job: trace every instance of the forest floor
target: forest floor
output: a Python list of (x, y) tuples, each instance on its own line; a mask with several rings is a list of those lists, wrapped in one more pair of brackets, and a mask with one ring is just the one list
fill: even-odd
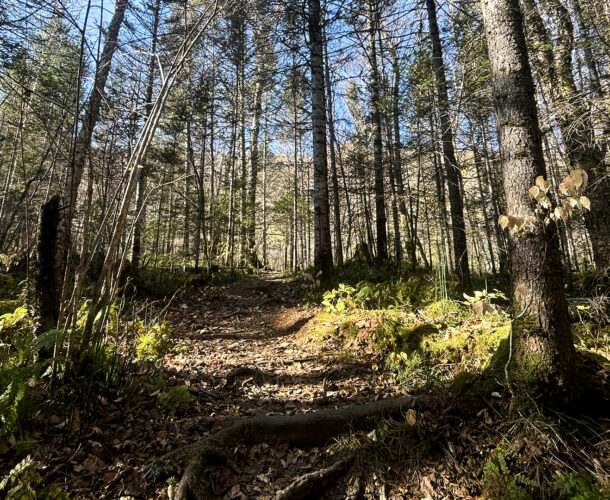
[[(42, 466), (43, 485), (57, 483), (75, 498), (171, 498), (186, 464), (177, 462), (151, 474), (151, 467), (160, 457), (205, 438), (234, 420), (256, 415), (291, 415), (324, 409), (339, 408), (408, 394), (392, 372), (379, 370), (382, 354), (367, 342), (357, 343), (377, 326), (365, 317), (358, 324), (359, 332), (347, 350), (344, 338), (311, 334), (318, 308), (303, 305), (301, 285), (278, 274), (268, 273), (256, 278), (244, 279), (230, 285), (201, 288), (172, 300), (167, 311), (174, 347), (162, 359), (162, 369), (152, 363), (142, 363), (136, 375), (140, 398), (97, 396), (94, 411), (67, 419), (43, 408), (36, 414), (33, 438), (39, 442), (33, 456)], [(243, 444), (229, 450), (230, 460), (211, 465), (205, 472), (210, 498), (229, 499), (271, 498), (297, 478), (328, 466), (350, 451), (356, 456), (348, 472), (319, 498), (489, 498), (483, 479), (485, 462), (506, 435), (506, 428), (500, 425), (503, 401), (485, 401), (468, 417), (452, 414), (451, 410), (436, 412), (419, 411), (400, 422), (381, 422), (370, 432), (353, 432), (319, 448), (297, 448), (286, 442)], [(553, 444), (540, 438), (516, 444), (523, 456), (543, 456)], [(512, 478), (500, 471), (498, 488), (510, 487)]]

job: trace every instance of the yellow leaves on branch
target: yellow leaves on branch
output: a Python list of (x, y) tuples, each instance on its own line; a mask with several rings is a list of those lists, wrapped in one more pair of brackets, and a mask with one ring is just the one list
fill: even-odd
[(533, 225), (537, 219), (533, 216), (517, 217), (513, 216), (501, 215), (498, 220), (499, 225), (504, 229), (515, 230), (520, 229), (527, 225)]
[[(588, 179), (587, 173), (581, 169), (575, 169), (570, 172), (559, 185), (559, 192), (564, 197), (557, 206), (553, 208), (553, 204), (548, 195), (551, 185), (549, 181), (545, 180), (543, 176), (538, 176), (535, 181), (535, 185), (528, 189), (529, 197), (535, 201), (539, 206), (536, 210), (537, 213), (548, 213), (544, 220), (547, 224), (551, 219), (556, 220), (560, 219), (567, 221), (574, 209), (590, 210), (591, 203), (588, 198), (580, 193), (587, 187)], [(518, 217), (506, 215), (501, 215), (498, 220), (499, 225), (504, 229), (513, 230), (525, 229), (528, 225), (533, 225), (537, 219), (533, 216)]]

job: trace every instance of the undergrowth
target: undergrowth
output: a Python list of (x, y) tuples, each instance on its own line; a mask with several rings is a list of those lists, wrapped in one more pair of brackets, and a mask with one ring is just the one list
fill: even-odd
[[(173, 348), (169, 325), (155, 305), (147, 302), (135, 302), (120, 298), (109, 310), (108, 316), (95, 318), (97, 323), (102, 322), (101, 329), (102, 335), (92, 349), (82, 352), (80, 348), (83, 342), (82, 331), (90, 304), (86, 301), (78, 313), (73, 329), (52, 330), (35, 335), (32, 312), (22, 299), (3, 300), (4, 314), (0, 315), (0, 449), (10, 451), (15, 460), (36, 452), (38, 443), (34, 433), (35, 417), (50, 412), (62, 415), (66, 422), (65, 428), (70, 429), (75, 418), (88, 425), (86, 416), (97, 414), (100, 397), (117, 400), (141, 400), (143, 392), (150, 391), (146, 377), (134, 376), (139, 372), (152, 374), (161, 372), (159, 360)], [(20, 462), (3, 480), (1, 491), (11, 498), (29, 498), (30, 487), (36, 487), (36, 460)], [(159, 419), (172, 415), (190, 401), (187, 394), (169, 389), (159, 397)], [(64, 498), (60, 496), (52, 496), (49, 489), (44, 498)]]
[[(594, 500), (610, 497), (606, 459), (609, 455), (607, 438), (594, 422), (561, 415), (548, 415), (534, 407), (515, 419), (509, 411), (510, 395), (505, 383), (504, 366), (507, 360), (510, 324), (505, 294), (496, 288), (501, 282), (482, 279), (478, 283), (486, 286), (469, 295), (461, 294), (456, 286), (443, 280), (443, 273), (399, 275), (388, 281), (370, 281), (351, 269), (347, 281), (337, 283), (329, 290), (317, 292), (323, 310), (316, 315), (309, 336), (324, 342), (334, 341), (340, 352), (349, 352), (356, 357), (372, 352), (382, 362), (371, 365), (372, 370), (383, 370), (392, 375), (409, 392), (468, 392), (480, 395), (492, 402), (502, 427), (494, 430), (498, 443), (478, 467), (484, 497), (494, 499), (525, 499), (548, 498)], [(577, 348), (584, 353), (594, 353), (608, 357), (610, 323), (605, 302), (598, 298), (572, 301), (570, 307), (573, 334)], [(402, 441), (393, 441), (392, 447), (411, 446), (403, 441), (414, 432), (409, 428), (406, 434), (402, 431)], [(390, 428), (375, 435), (386, 443), (395, 432)], [(315, 290), (315, 282), (307, 286)], [(311, 299), (316, 295), (307, 290)]]

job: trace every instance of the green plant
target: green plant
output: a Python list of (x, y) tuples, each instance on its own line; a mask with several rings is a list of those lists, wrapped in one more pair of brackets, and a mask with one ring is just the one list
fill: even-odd
[(593, 479), (587, 474), (580, 472), (575, 472), (564, 475), (555, 474), (553, 484), (559, 495), (563, 498), (570, 500), (602, 500), (603, 495), (599, 488), (593, 483)]
[(196, 398), (196, 397), (191, 394), (186, 387), (181, 386), (169, 389), (171, 390), (159, 392), (157, 396), (157, 408), (158, 412), (171, 418), (175, 417), (176, 413), (187, 408)]
[(341, 313), (349, 309), (355, 308), (356, 304), (353, 297), (356, 292), (356, 288), (341, 283), (337, 288), (324, 293), (322, 303), (328, 312)]
[(523, 485), (531, 483), (521, 476), (516, 476), (511, 473), (509, 462), (510, 458), (507, 452), (500, 446), (492, 452), (491, 456), (485, 464), (483, 469), (484, 475), (485, 491), (488, 497), (492, 500), (508, 499), (509, 500), (528, 500), (532, 498)]
[(171, 334), (167, 321), (161, 320), (147, 326), (138, 319), (134, 323), (134, 328), (138, 333), (138, 343), (136, 350), (138, 357), (143, 358), (159, 358), (164, 356), (172, 347), (171, 340)]
[(31, 456), (27, 456), (12, 469), (9, 472), (0, 482), (0, 492), (4, 492), (7, 500), (22, 500), (37, 499), (37, 494), (36, 492), (39, 485), (42, 481), (42, 477), (36, 472), (37, 463), (33, 460)]

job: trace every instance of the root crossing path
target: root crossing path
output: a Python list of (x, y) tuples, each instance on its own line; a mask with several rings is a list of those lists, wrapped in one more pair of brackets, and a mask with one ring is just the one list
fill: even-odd
[[(171, 373), (172, 385), (185, 386), (198, 399), (174, 422), (180, 433), (169, 452), (175, 454), (219, 432), (227, 424), (262, 415), (295, 415), (346, 408), (407, 394), (391, 376), (376, 371), (377, 354), (370, 349), (355, 355), (338, 348), (344, 344), (331, 336), (309, 335), (317, 310), (299, 304), (302, 294), (298, 284), (277, 274), (267, 273), (258, 278), (246, 279), (224, 287), (209, 287), (173, 302), (168, 314), (175, 340), (180, 347), (165, 359), (166, 369)], [(277, 439), (259, 443), (255, 437), (224, 448), (230, 452), (230, 464), (223, 465), (212, 491), (219, 498), (273, 498), (302, 476), (322, 470), (336, 461), (325, 448), (299, 448)], [(182, 477), (182, 469), (177, 467), (178, 478)], [(325, 474), (320, 484), (328, 482)], [(185, 459), (177, 460), (185, 466)]]
[[(302, 305), (300, 285), (275, 273), (219, 287), (205, 286), (174, 299), (166, 309), (175, 346), (162, 360), (164, 368), (160, 373), (155, 363), (141, 363), (137, 376), (138, 397), (101, 397), (85, 423), (76, 418), (67, 426), (62, 419), (39, 415), (47, 437), (39, 449), (46, 467), (45, 482), (63, 482), (75, 498), (171, 499), (200, 498), (229, 499), (362, 498), (425, 498), (433, 484), (440, 485), (437, 470), (445, 448), (433, 443), (446, 441), (448, 429), (464, 429), (464, 413), (471, 412), (473, 405), (441, 396), (409, 396), (392, 374), (375, 369), (382, 356), (367, 340), (377, 326), (370, 316), (357, 322), (359, 332), (354, 338), (344, 339), (340, 331), (323, 324), (316, 309)], [(425, 489), (418, 478), (422, 470), (408, 464), (412, 456), (421, 464), (422, 451), (428, 462)], [(443, 489), (451, 492), (462, 470), (456, 467)], [(401, 422), (403, 431), (384, 427), (389, 417)], [(405, 426), (407, 435), (414, 438), (415, 449), (404, 443)], [(467, 439), (467, 434), (451, 437), (456, 443)], [(425, 427), (427, 438), (420, 439)]]

